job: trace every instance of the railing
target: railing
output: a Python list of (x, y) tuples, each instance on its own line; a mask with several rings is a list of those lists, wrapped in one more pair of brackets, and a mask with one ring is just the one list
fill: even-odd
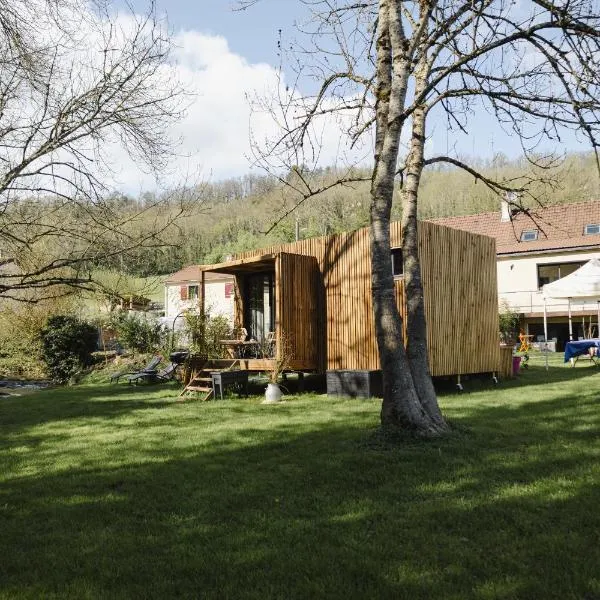
[[(522, 313), (543, 313), (544, 309), (544, 299), (541, 292), (537, 291), (535, 292), (512, 292), (500, 293), (500, 303), (507, 302), (512, 310)], [(579, 300), (573, 299), (570, 304), (572, 312), (579, 312), (583, 311), (593, 313), (597, 313), (599, 305), (600, 297), (599, 301), (595, 300)], [(553, 313), (568, 313), (569, 303), (567, 299), (560, 299), (546, 298), (546, 304), (547, 312), (550, 316)]]

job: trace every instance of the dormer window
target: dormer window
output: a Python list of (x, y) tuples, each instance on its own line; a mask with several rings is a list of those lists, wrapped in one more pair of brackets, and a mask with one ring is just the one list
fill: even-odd
[(391, 248), (392, 270), (394, 277), (401, 277), (403, 274), (403, 263), (402, 248)]
[(538, 230), (524, 230), (521, 234), (520, 241), (525, 242), (536, 241), (538, 238)]
[(591, 235), (600, 234), (600, 224), (587, 224), (585, 225), (584, 234), (587, 235)]

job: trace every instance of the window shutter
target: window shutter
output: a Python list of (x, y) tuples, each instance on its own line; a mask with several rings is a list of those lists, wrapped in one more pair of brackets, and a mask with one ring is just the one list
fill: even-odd
[(183, 285), (181, 286), (180, 287), (180, 299), (183, 300), (187, 300), (188, 298), (188, 290), (187, 286)]
[(234, 284), (232, 283), (226, 283), (224, 287), (224, 290), (225, 298), (229, 298), (233, 296), (234, 290)]

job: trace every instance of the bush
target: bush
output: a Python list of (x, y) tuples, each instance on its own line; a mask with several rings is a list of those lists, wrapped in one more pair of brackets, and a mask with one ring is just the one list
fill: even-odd
[(51, 315), (72, 314), (76, 307), (76, 298), (71, 297), (47, 298), (34, 304), (17, 303), (6, 300), (0, 304), (0, 378), (12, 378), (43, 379), (47, 376), (42, 355), (41, 332)]
[(208, 311), (203, 311), (195, 312), (187, 311), (185, 314), (185, 328), (184, 330), (190, 345), (190, 352), (204, 356), (210, 359), (215, 359), (224, 358), (224, 351), (220, 340), (225, 339), (230, 339), (232, 334), (229, 321), (226, 317), (221, 315), (211, 316)]
[(96, 349), (98, 336), (96, 327), (88, 323), (71, 316), (61, 315), (50, 317), (40, 334), (42, 345), (42, 357), (46, 365), (49, 376), (56, 382), (62, 384), (67, 383), (70, 379), (84, 368), (92, 363), (92, 352)]
[(144, 353), (151, 353), (161, 347), (165, 333), (164, 328), (155, 318), (144, 315), (121, 313), (113, 319), (111, 325), (117, 332), (119, 342), (126, 348), (135, 352)]
[(515, 312), (505, 301), (502, 306), (499, 316), (499, 326), (500, 342), (509, 345), (514, 345), (518, 338), (520, 320), (519, 317), (519, 313)]

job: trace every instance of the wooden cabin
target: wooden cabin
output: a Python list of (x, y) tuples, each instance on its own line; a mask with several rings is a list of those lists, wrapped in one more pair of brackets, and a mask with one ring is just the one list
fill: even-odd
[[(246, 329), (251, 337), (259, 341), (273, 337), (275, 355), (280, 351), (282, 339), (294, 348), (289, 370), (324, 372), (328, 370), (379, 370), (372, 305), (369, 230), (365, 228), (358, 231), (299, 241), (241, 254), (229, 262), (201, 267), (202, 271), (231, 274), (235, 282), (235, 326)], [(433, 376), (496, 372), (499, 363), (498, 318), (495, 240), (490, 238), (422, 221), (419, 225), (419, 243), (426, 316), (430, 367)], [(401, 226), (396, 222), (391, 225), (392, 256), (397, 274), (394, 278), (398, 306), (402, 314), (406, 313), (400, 264)], [(257, 358), (247, 356), (240, 360), (241, 369), (268, 370), (273, 358), (263, 355)]]

